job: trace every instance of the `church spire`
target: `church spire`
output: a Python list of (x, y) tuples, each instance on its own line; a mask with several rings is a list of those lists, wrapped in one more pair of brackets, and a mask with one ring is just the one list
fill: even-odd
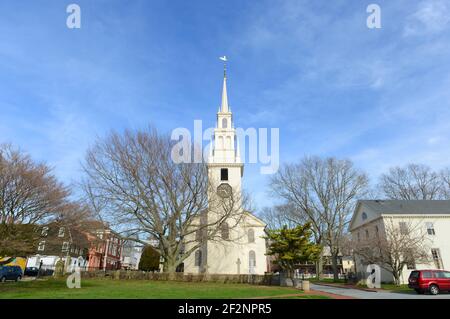
[(226, 72), (226, 64), (227, 60), (226, 56), (220, 58), (224, 63), (224, 78), (223, 82), (222, 99), (220, 110), (220, 111), (224, 113), (228, 113), (229, 111), (228, 101), (227, 92), (226, 79), (227, 81)]
[(228, 99), (227, 94), (226, 77), (227, 76), (224, 76), (223, 85), (222, 95), (221, 112), (225, 113), (229, 112)]

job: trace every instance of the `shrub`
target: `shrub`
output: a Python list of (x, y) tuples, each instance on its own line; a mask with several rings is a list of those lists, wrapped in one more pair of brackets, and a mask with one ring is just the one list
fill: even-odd
[(146, 246), (143, 251), (141, 257), (138, 268), (139, 270), (148, 271), (155, 271), (159, 270), (160, 260), (160, 255), (156, 250), (156, 249), (151, 246)]

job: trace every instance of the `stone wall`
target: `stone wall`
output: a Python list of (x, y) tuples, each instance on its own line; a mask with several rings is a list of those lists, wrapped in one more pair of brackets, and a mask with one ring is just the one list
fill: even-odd
[(236, 275), (214, 274), (202, 274), (180, 273), (173, 273), (173, 274), (153, 272), (116, 270), (118, 271), (94, 271), (82, 272), (82, 278), (101, 278), (115, 280), (146, 280), (165, 281), (172, 280), (170, 281), (191, 282), (207, 282), (230, 283), (244, 283), (258, 285), (279, 285), (279, 280), (277, 280), (277, 276), (271, 274), (259, 275)]

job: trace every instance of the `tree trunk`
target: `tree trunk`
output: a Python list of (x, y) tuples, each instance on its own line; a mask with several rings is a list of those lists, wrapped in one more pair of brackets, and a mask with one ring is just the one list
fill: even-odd
[(316, 262), (316, 278), (319, 279), (320, 279), (323, 269), (323, 258), (322, 253), (319, 258)]
[(337, 259), (338, 261), (338, 256), (333, 254), (332, 257), (332, 263), (333, 275), (333, 279), (336, 283), (339, 279), (338, 266)]
[(396, 270), (394, 270), (392, 274), (393, 274), (394, 280), (394, 284), (398, 286), (400, 285), (400, 278), (401, 274)]
[(163, 266), (163, 272), (168, 273), (175, 273), (178, 265), (176, 258), (170, 257), (166, 257)]

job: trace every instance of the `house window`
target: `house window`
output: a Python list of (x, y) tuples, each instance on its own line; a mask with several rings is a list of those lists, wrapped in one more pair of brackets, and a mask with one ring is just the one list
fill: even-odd
[(435, 235), (435, 233), (434, 224), (430, 222), (427, 222), (426, 225), (427, 229), (427, 233), (430, 235)]
[(222, 168), (221, 171), (221, 181), (228, 181), (228, 169), (224, 168)]
[(61, 227), (59, 228), (58, 237), (64, 237), (65, 233), (65, 228), (63, 227)]
[(364, 211), (362, 214), (362, 220), (366, 220), (367, 219), (367, 215)]
[(435, 264), (435, 267), (438, 269), (442, 269), (443, 267), (442, 260), (440, 252), (440, 250), (436, 248), (432, 249), (431, 248), (432, 257)]
[(359, 243), (360, 241), (360, 234), (358, 231), (357, 235), (357, 239)]
[(44, 226), (42, 229), (41, 235), (45, 237), (49, 236), (48, 235), (48, 232), (49, 228), (50, 227)]
[(62, 249), (63, 252), (67, 252), (69, 249), (69, 242), (63, 242)]
[(255, 234), (253, 229), (249, 229), (248, 232), (248, 242), (250, 243), (254, 243), (255, 241)]
[(366, 229), (365, 231), (366, 239), (369, 239), (369, 231)]
[(416, 268), (416, 265), (414, 260), (412, 251), (406, 251), (405, 255), (405, 259), (407, 267), (407, 269), (411, 270)]
[(377, 238), (379, 234), (379, 227), (377, 226), (375, 226), (375, 231)]
[(198, 249), (195, 253), (195, 266), (201, 266), (202, 262), (202, 252), (199, 250)]
[(228, 240), (229, 238), (229, 227), (228, 223), (224, 222), (221, 226), (221, 238), (224, 240)]
[(399, 222), (400, 234), (405, 235), (409, 234), (408, 233), (408, 227), (406, 222)]
[(41, 241), (40, 243), (39, 241), (38, 250), (39, 251), (44, 251), (45, 249), (45, 241)]

